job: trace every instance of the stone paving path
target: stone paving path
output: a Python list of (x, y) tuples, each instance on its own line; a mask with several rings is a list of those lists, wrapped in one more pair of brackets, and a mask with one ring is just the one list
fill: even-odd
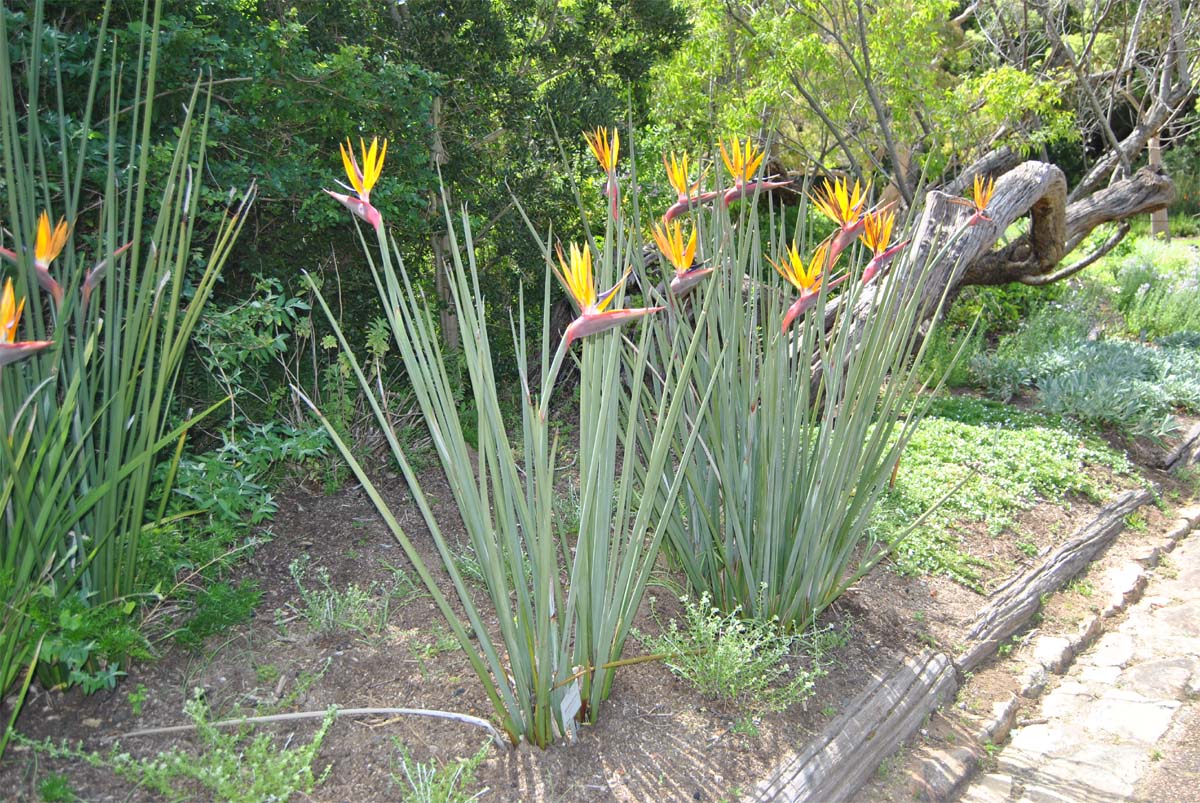
[(1176, 742), (1167, 737), (1174, 719), (1178, 730), (1191, 713), (1190, 700), (1200, 694), (1200, 534), (1199, 530), (1183, 540), (1158, 569), (1143, 599), (1130, 607), (1124, 623), (1099, 638), (1092, 648), (1079, 656), (1058, 687), (1042, 696), (1040, 713), (1026, 714), (1027, 725), (1014, 729), (1011, 741), (998, 753), (997, 771), (979, 777), (959, 799), (965, 803), (1101, 803), (1148, 800), (1145, 785), (1139, 786)]

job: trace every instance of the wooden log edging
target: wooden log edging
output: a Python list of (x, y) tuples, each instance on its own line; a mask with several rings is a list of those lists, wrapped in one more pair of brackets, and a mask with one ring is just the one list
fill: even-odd
[(848, 704), (846, 709), (799, 753), (786, 756), (746, 800), (762, 803), (777, 801), (787, 803), (832, 802), (849, 800), (876, 770), (877, 766), (920, 727), (927, 716), (953, 698), (958, 689), (958, 678), (996, 653), (1000, 644), (1026, 624), (1040, 607), (1042, 595), (1058, 590), (1092, 561), (1125, 528), (1125, 517), (1153, 499), (1150, 489), (1128, 490), (1106, 505), (1070, 539), (1035, 568), (1006, 582), (991, 595), (992, 601), (979, 612), (968, 634), (969, 644), (956, 659), (939, 652), (926, 651), (903, 662), (895, 671), (875, 681)]
[(1177, 471), (1197, 461), (1200, 456), (1200, 423), (1196, 423), (1163, 460), (1163, 468), (1172, 471)]
[(991, 601), (977, 616), (967, 635), (968, 645), (953, 662), (960, 673), (970, 672), (996, 652), (1000, 644), (1023, 627), (1040, 606), (1041, 595), (1057, 590), (1089, 564), (1124, 528), (1126, 516), (1153, 499), (1152, 493), (1144, 488), (1124, 492), (1103, 508), (1092, 521), (1079, 530), (1077, 535), (1055, 551), (1041, 564), (1025, 574), (1013, 578), (993, 592)]
[(755, 801), (818, 801), (832, 803), (849, 799), (875, 771), (880, 762), (895, 751), (921, 724), (932, 711), (953, 697), (957, 690), (957, 677), (951, 659), (943, 653), (925, 651), (919, 657), (907, 659), (891, 674), (878, 679), (849, 703), (843, 713), (834, 720), (801, 752), (784, 760), (765, 782), (760, 783), (751, 799)]

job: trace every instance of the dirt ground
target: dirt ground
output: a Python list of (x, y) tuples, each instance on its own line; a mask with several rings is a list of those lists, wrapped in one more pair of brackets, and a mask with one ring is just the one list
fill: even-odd
[[(122, 736), (134, 730), (185, 723), (183, 704), (199, 688), (216, 716), (294, 711), (323, 711), (328, 707), (404, 707), (449, 710), (488, 718), (491, 710), (465, 658), (450, 642), (430, 597), (396, 580), (405, 560), (362, 490), (353, 486), (329, 496), (298, 486), (281, 495), (268, 542), (239, 571), (260, 583), (265, 595), (254, 619), (209, 640), (201, 652), (170, 646), (160, 661), (135, 665), (115, 691), (90, 695), (33, 690), (16, 728), (29, 739), (80, 737), (84, 748), (108, 752), (114, 745), (141, 757), (175, 746), (195, 747), (194, 735)], [(808, 701), (746, 724), (740, 714), (704, 700), (657, 662), (622, 668), (596, 725), (582, 728), (578, 743), (544, 750), (499, 750), (493, 746), (476, 773), (476, 788), (487, 801), (733, 801), (751, 793), (783, 753), (801, 747), (873, 679), (887, 672), (901, 657), (931, 646), (953, 652), (984, 597), (945, 579), (902, 577), (885, 561), (822, 616), (821, 623), (849, 629), (850, 637)], [(446, 761), (475, 754), (487, 740), (483, 730), (461, 723), (419, 717), (338, 719), (327, 736), (315, 766), (330, 773), (309, 799), (319, 801), (394, 801), (405, 795), (398, 743), (415, 759)], [(352, 584), (392, 593), (385, 625), (378, 634), (314, 635), (298, 612), (297, 589), (288, 566), (300, 556), (328, 571), (333, 589)], [(961, 532), (968, 551), (988, 562), (986, 589), (1035, 562), (1015, 545), (1031, 541), (1044, 553), (1065, 540), (1098, 506), (1076, 498), (1061, 506), (1042, 504), (1025, 513), (1013, 529), (991, 537), (983, 524)], [(9, 801), (38, 801), (37, 783), (50, 772), (64, 773), (83, 801), (150, 801), (158, 798), (106, 770), (45, 757), (16, 744), (0, 767), (0, 787)], [(438, 564), (431, 541), (400, 480), (385, 481), (390, 502), (431, 566)], [(656, 600), (657, 620), (644, 604), (636, 626), (651, 633), (680, 610), (673, 593), (660, 582), (648, 591)], [(451, 532), (457, 517), (445, 484), (430, 475), (427, 493), (438, 502), (435, 513)], [(282, 741), (307, 742), (319, 720), (268, 726)], [(147, 693), (136, 717), (128, 694), (143, 685)], [(871, 793), (905, 798), (899, 787)], [(625, 655), (646, 651), (632, 639)], [(1127, 476), (1115, 481), (1125, 488), (1139, 481)]]

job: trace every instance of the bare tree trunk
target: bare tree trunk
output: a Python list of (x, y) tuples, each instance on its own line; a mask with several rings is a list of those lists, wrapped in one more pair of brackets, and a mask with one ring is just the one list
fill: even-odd
[[(1167, 208), (1155, 210), (1151, 214), (1151, 237), (1160, 237), (1166, 240), (1170, 240), (1169, 221)], [(1162, 169), (1162, 156), (1159, 136), (1155, 135), (1148, 140), (1148, 158), (1149, 166), (1153, 169)]]
[[(450, 351), (457, 351), (460, 346), (460, 332), (450, 287), (449, 273), (450, 267), (447, 258), (448, 238), (441, 226), (435, 226), (431, 236), (431, 245), (435, 275), (435, 289), (439, 302), (439, 322), (446, 345)], [(436, 171), (449, 160), (441, 135), (441, 96), (434, 96), (430, 116), (431, 138), (431, 166)], [(430, 192), (429, 208), (432, 220), (442, 221), (441, 195), (437, 189)]]

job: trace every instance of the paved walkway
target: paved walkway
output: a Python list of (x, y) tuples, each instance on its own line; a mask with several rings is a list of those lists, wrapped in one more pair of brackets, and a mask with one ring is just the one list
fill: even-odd
[[(1026, 725), (1013, 730), (1011, 742), (998, 753), (997, 771), (977, 778), (960, 799), (966, 803), (1095, 803), (1200, 800), (1195, 737), (1200, 731), (1200, 713), (1190, 701), (1200, 694), (1200, 534), (1198, 530), (1183, 540), (1158, 569), (1142, 600), (1130, 607), (1125, 621), (1078, 657), (1057, 688), (1042, 697), (1040, 713), (1025, 713)], [(1194, 773), (1190, 783), (1180, 784), (1180, 773)], [(1178, 764), (1179, 772), (1164, 771)]]

